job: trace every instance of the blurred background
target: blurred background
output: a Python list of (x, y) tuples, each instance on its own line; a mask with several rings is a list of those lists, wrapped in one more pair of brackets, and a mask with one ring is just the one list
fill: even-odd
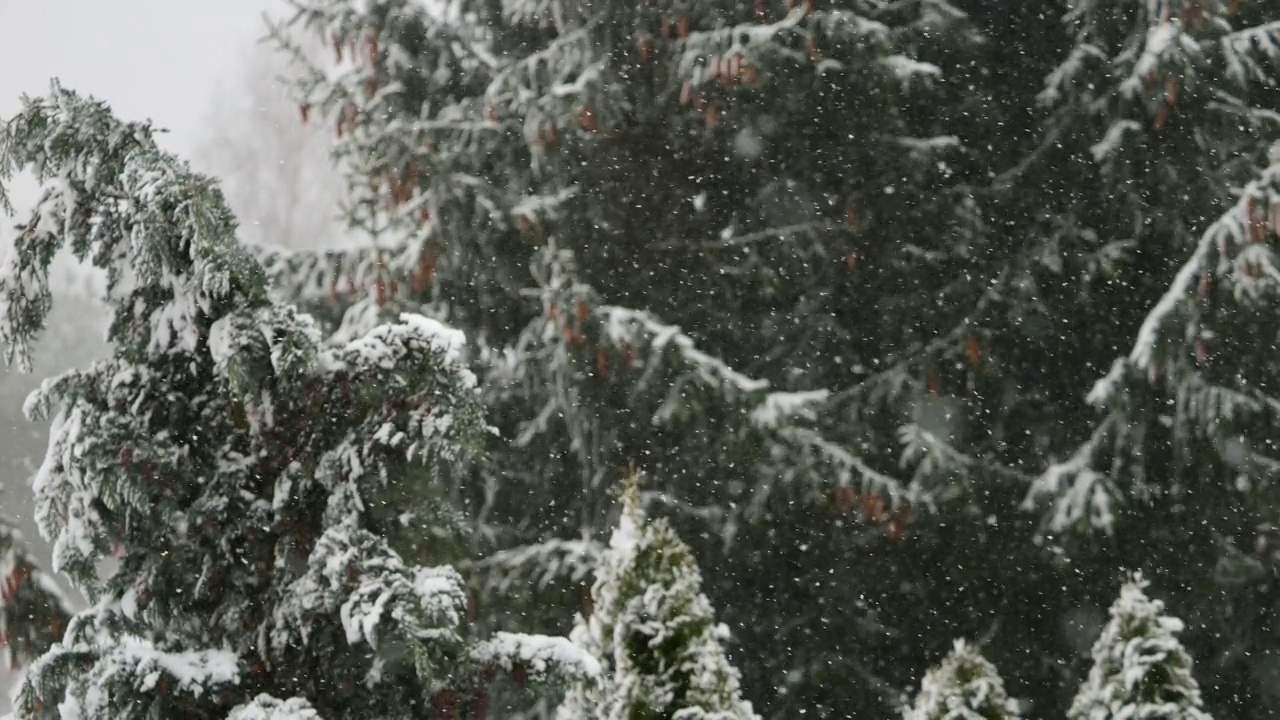
[[(339, 181), (328, 160), (326, 138), (299, 126), (296, 108), (285, 101), (281, 82), (283, 64), (260, 39), (265, 33), (264, 13), (288, 8), (277, 0), (40, 0), (0, 0), (0, 119), (17, 112), (22, 94), (42, 94), (54, 77), (68, 87), (106, 101), (122, 118), (151, 121), (167, 131), (159, 138), (163, 147), (191, 160), (197, 168), (221, 178), (246, 242), (322, 246), (338, 241), (337, 212)], [(58, 300), (30, 375), (13, 368), (0, 368), (0, 514), (14, 519), (43, 562), (49, 553), (33, 524), (28, 479), (44, 458), (47, 424), (27, 422), (22, 413), (23, 400), (41, 379), (91, 361), (104, 354), (105, 315), (96, 299), (96, 278), (64, 256), (56, 265)], [(14, 228), (34, 201), (34, 182), (19, 176), (9, 186), (17, 217), (0, 217), (0, 252), (10, 252)], [(8, 711), (15, 677), (0, 666), (0, 716)], [(262, 202), (267, 187), (289, 196), (290, 203)]]

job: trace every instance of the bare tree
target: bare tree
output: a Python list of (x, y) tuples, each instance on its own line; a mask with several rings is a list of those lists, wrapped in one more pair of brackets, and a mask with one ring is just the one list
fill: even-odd
[(338, 207), (343, 193), (343, 179), (329, 156), (330, 138), (319, 124), (306, 124), (297, 106), (286, 96), (291, 69), (288, 59), (268, 45), (256, 44), (247, 49), (234, 75), (216, 89), (205, 134), (193, 152), (193, 163), (198, 169), (219, 178), (228, 201), (241, 223), (241, 239), (247, 243), (282, 246), (293, 249), (329, 247), (340, 242), (345, 232)]

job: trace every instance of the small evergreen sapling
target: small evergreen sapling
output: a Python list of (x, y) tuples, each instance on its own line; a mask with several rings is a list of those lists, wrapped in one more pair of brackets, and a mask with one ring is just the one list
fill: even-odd
[(1210, 720), (1210, 715), (1203, 711), (1199, 687), (1192, 674), (1192, 659), (1175, 636), (1184, 626), (1179, 619), (1164, 614), (1163, 601), (1149, 598), (1144, 591), (1147, 585), (1139, 573), (1122, 587), (1120, 596), (1110, 608), (1111, 619), (1092, 649), (1094, 664), (1086, 681), (1077, 694), (1068, 713), (1069, 720), (1108, 720), (1112, 718), (1178, 718), (1182, 720)]
[(1007, 696), (1002, 680), (993, 664), (986, 660), (972, 645), (957, 639), (952, 650), (940, 664), (926, 673), (913, 706), (905, 709), (904, 720), (1013, 720), (1018, 717), (1014, 702)]
[(757, 718), (750, 704), (741, 698), (738, 672), (729, 662), (721, 644), (729, 635), (726, 627), (715, 622), (713, 609), (701, 590), (702, 578), (690, 551), (664, 519), (647, 522), (640, 507), (634, 476), (623, 494), (621, 519), (599, 564), (588, 618), (580, 615), (570, 639), (596, 656), (604, 669), (599, 682), (581, 683), (571, 689), (559, 711), (559, 719), (631, 720), (635, 718), (672, 718), (676, 720), (743, 720)]
[[(438, 530), (421, 502), (397, 503), (395, 493), (410, 484), (439, 500), (486, 430), (476, 399), (476, 378), (461, 365), (462, 334), (421, 316), (407, 314), (338, 346), (324, 346), (311, 318), (268, 297), (265, 272), (235, 241), (235, 224), (215, 184), (157, 147), (149, 125), (117, 121), (105, 105), (56, 86), (46, 98), (26, 98), (22, 111), (0, 130), (0, 179), (30, 168), (44, 190), (0, 279), (0, 339), (24, 362), (50, 311), (49, 264), (62, 246), (106, 272), (112, 357), (47, 381), (28, 401), (27, 414), (53, 417), (48, 453), (34, 480), (39, 530), (54, 544), (54, 565), (84, 593), (90, 606), (72, 618), (61, 641), (32, 664), (16, 701), (19, 718), (316, 718), (453, 718), (464, 700), (482, 703), (488, 677), (511, 669), (536, 682), (593, 675), (597, 664), (562, 638), (503, 634), (479, 643), (470, 636), (467, 595), (459, 574), (441, 561), (443, 543), (396, 542)], [(112, 551), (119, 568), (103, 577), (98, 563)]]

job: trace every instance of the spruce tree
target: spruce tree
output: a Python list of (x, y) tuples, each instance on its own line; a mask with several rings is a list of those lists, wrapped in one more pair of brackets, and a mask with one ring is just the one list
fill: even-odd
[[(1185, 640), (1204, 662), (1206, 699), (1217, 714), (1253, 717), (1269, 713), (1273, 697), (1258, 661), (1275, 647), (1276, 633), (1256, 631), (1280, 604), (1271, 579), (1279, 567), (1271, 552), (1277, 520), (1274, 484), (1275, 368), (1268, 355), (1274, 340), (1271, 213), (1277, 177), (1269, 151), (1275, 139), (1276, 85), (1280, 80), (1280, 29), (1274, 8), (1265, 3), (1077, 0), (1066, 17), (1073, 44), (1047, 80), (1041, 97), (1048, 110), (1040, 172), (1028, 172), (1025, 179), (1039, 187), (1050, 181), (1063, 191), (1043, 195), (1065, 209), (1064, 257), (1078, 254), (1074, 246), (1110, 244), (1113, 268), (1091, 284), (1092, 303), (1073, 303), (1078, 329), (1069, 336), (1103, 339), (1110, 350), (1092, 355), (1090, 370), (1068, 376), (1091, 411), (1062, 414), (1063, 442), (1052, 445), (1049, 467), (1031, 483), (1027, 506), (1044, 510), (1044, 528), (1101, 584), (1113, 567), (1143, 565), (1169, 592), (1191, 626)], [(1054, 163), (1093, 178), (1097, 191), (1045, 179)], [(1099, 561), (1085, 561), (1078, 549), (1099, 548)]]
[(952, 650), (939, 665), (926, 673), (913, 706), (904, 711), (905, 720), (1012, 720), (1018, 717), (1014, 703), (1007, 697), (1002, 680), (995, 667), (971, 645), (962, 640), (956, 640)]
[[(630, 459), (642, 459), (659, 482), (652, 490), (694, 541), (698, 558), (717, 567), (706, 587), (752, 650), (752, 678), (770, 714), (884, 712), (895, 699), (876, 666), (906, 677), (909, 665), (864, 660), (846, 649), (867, 628), (859, 614), (796, 615), (795, 606), (859, 608), (868, 586), (846, 581), (845, 562), (907, 535), (909, 508), (956, 499), (958, 472), (934, 460), (958, 457), (967, 481), (986, 476), (930, 417), (944, 372), (946, 394), (964, 385), (982, 351), (964, 318), (983, 291), (942, 277), (973, 272), (975, 260), (954, 257), (981, 241), (967, 183), (986, 174), (964, 148), (981, 115), (949, 112), (983, 103), (971, 61), (978, 39), (963, 14), (942, 0), (887, 4), (859, 2), (570, 3), (461, 1), (438, 7), (409, 0), (304, 0), (275, 34), (306, 68), (298, 93), (300, 121), (327, 123), (349, 178), (349, 222), (373, 237), (369, 247), (323, 253), (262, 253), (280, 289), (314, 309), (341, 338), (384, 314), (410, 309), (464, 328), (476, 341), (488, 415), (499, 429), (471, 505), (478, 531), (477, 587), (496, 588), (543, 577), (549, 566), (580, 573), (563, 544), (608, 533), (607, 477)], [(570, 580), (562, 576), (544, 598), (485, 596), (486, 611), (554, 628)], [(311, 66), (300, 47), (318, 35), (332, 48), (331, 62)], [(942, 285), (956, 312), (940, 316), (937, 297), (921, 298), (919, 286)], [(768, 652), (780, 644), (798, 649), (793, 655)]]
[[(281, 289), (323, 314), (342, 338), (404, 308), (449, 321), (476, 338), (485, 405), (499, 430), (471, 506), (482, 543), (470, 568), (485, 589), (580, 573), (608, 524), (603, 479), (628, 458), (643, 458), (661, 483), (654, 489), (709, 572), (705, 589), (745, 646), (747, 686), (766, 715), (883, 714), (942, 639), (1000, 629), (983, 648), (998, 662), (1017, 657), (1038, 708), (1067, 704), (1059, 672), (1074, 651), (1061, 632), (1061, 614), (1108, 601), (1097, 590), (1116, 566), (1151, 561), (1177, 580), (1206, 630), (1189, 639), (1213, 654), (1215, 700), (1247, 714), (1259, 706), (1249, 679), (1263, 640), (1228, 616), (1248, 604), (1259, 619), (1277, 606), (1270, 558), (1249, 557), (1256, 580), (1223, 588), (1200, 571), (1273, 520), (1267, 423), (1256, 423), (1244, 473), (1229, 462), (1235, 425), (1237, 363), (1269, 385), (1266, 312), (1227, 339), (1163, 332), (1161, 342), (1187, 338), (1169, 365), (1123, 369), (1099, 416), (1087, 389), (1129, 350), (1208, 226), (1255, 175), (1273, 115), (1277, 25), (1267, 4), (1191, 0), (706, 2), (604, 3), (460, 0), (440, 7), (404, 0), (297, 0), (295, 20), (274, 30), (288, 48), (299, 32), (332, 44), (334, 64), (309, 67), (298, 94), (302, 120), (327, 122), (349, 175), (351, 224), (373, 236), (373, 246), (332, 253), (263, 254)], [(486, 612), (553, 628), (563, 596), (514, 601), (490, 592)], [(1217, 363), (1207, 396), (1171, 371), (1201, 356)], [(907, 640), (921, 607), (929, 607), (939, 632)], [(1090, 526), (1112, 532), (1112, 539), (1067, 533)], [(1232, 295), (1216, 278), (1207, 291)]]
[(1192, 659), (1175, 636), (1185, 627), (1179, 619), (1164, 614), (1164, 603), (1150, 598), (1144, 593), (1148, 583), (1138, 573), (1121, 587), (1120, 595), (1110, 610), (1110, 619), (1093, 648), (1093, 664), (1086, 681), (1080, 689), (1068, 713), (1069, 720), (1109, 720), (1113, 718), (1176, 718), (1188, 720), (1210, 720), (1210, 715), (1203, 711), (1199, 686), (1192, 675)]
[(604, 720), (629, 720), (633, 718), (672, 718), (678, 720), (753, 720), (758, 717), (740, 696), (738, 671), (729, 663), (722, 646), (729, 629), (715, 621), (713, 609), (701, 589), (701, 575), (690, 551), (664, 519), (647, 520), (641, 510), (636, 477), (630, 478), (622, 497), (621, 518), (598, 565), (587, 616), (579, 615), (570, 639), (599, 659), (603, 672), (599, 683), (580, 683), (571, 689), (556, 716), (564, 720), (592, 717)]
[[(596, 665), (564, 639), (504, 634), (479, 639), (469, 631), (466, 591), (440, 536), (448, 518), (451, 485), (486, 431), (473, 376), (460, 362), (464, 337), (437, 322), (408, 313), (345, 344), (325, 345), (311, 317), (269, 297), (263, 268), (235, 241), (235, 224), (215, 184), (156, 146), (149, 124), (118, 121), (105, 105), (55, 85), (47, 97), (25, 98), (22, 111), (0, 131), (0, 179), (28, 168), (44, 186), (0, 281), (0, 333), (10, 358), (25, 362), (50, 310), (49, 263), (61, 247), (105, 272), (111, 358), (48, 380), (27, 402), (30, 416), (52, 418), (49, 452), (34, 481), (39, 529), (54, 544), (54, 569), (65, 574), (89, 600), (57, 644), (31, 665), (16, 703), (19, 718), (387, 717), (453, 717), (462, 699), (481, 701), (489, 677), (504, 671), (553, 682), (591, 674)], [(100, 560), (116, 557), (115, 572), (100, 574)]]
[[(1050, 530), (1057, 531), (1083, 524), (1110, 531), (1121, 506), (1199, 489), (1197, 482), (1218, 484), (1235, 472), (1223, 464), (1230, 440), (1242, 435), (1245, 457), (1229, 462), (1246, 468), (1258, 441), (1250, 436), (1273, 424), (1265, 410), (1267, 368), (1257, 368), (1249, 345), (1274, 333), (1253, 311), (1268, 298), (1269, 237), (1280, 234), (1280, 219), (1272, 225), (1275, 170), (1267, 168), (1276, 105), (1269, 89), (1280, 81), (1280, 25), (1269, 11), (1250, 3), (1189, 0), (1163, 0), (1133, 6), (1120, 0), (1076, 0), (1067, 16), (1076, 44), (1050, 76), (1040, 98), (1055, 109), (1048, 130), (1054, 136), (1069, 132), (1092, 143), (1089, 151), (1107, 187), (1131, 186), (1094, 221), (1132, 224), (1129, 243), (1150, 243), (1146, 253), (1133, 252), (1141, 277), (1126, 277), (1142, 295), (1141, 313), (1124, 336), (1117, 337), (1119, 355), (1088, 392), (1089, 402), (1107, 411), (1075, 454), (1050, 468), (1032, 488), (1032, 496), (1051, 500)], [(1158, 410), (1172, 399), (1173, 413)], [(1117, 226), (1109, 234), (1124, 237)]]

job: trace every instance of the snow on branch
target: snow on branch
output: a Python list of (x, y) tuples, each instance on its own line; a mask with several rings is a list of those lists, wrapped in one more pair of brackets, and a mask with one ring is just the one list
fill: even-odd
[(292, 583), (285, 602), (275, 608), (271, 641), (274, 646), (284, 648), (295, 642), (307, 642), (313, 616), (339, 614), (348, 643), (364, 643), (376, 648), (381, 634), (394, 629), (411, 637), (448, 646), (462, 644), (460, 632), (468, 605), (462, 579), (452, 568), (414, 568), (407, 565), (382, 539), (356, 527), (353, 520), (325, 531), (311, 552), (307, 572)]
[(19, 234), (0, 284), (0, 334), (11, 362), (16, 355), (26, 366), (30, 356), (30, 344), (43, 327), (51, 305), (49, 267), (55, 253), (65, 243), (82, 262), (87, 260), (108, 273), (108, 300), (113, 310), (111, 341), (159, 354), (176, 348), (191, 351), (197, 344), (195, 316), (237, 296), (262, 292), (261, 270), (234, 242), (234, 221), (216, 186), (155, 145), (149, 124), (119, 122), (104, 104), (55, 85), (46, 97), (24, 99), (24, 109), (0, 130), (0, 181), (25, 167), (33, 170), (44, 187), (42, 198)]
[(1133, 97), (1142, 92), (1148, 77), (1172, 58), (1178, 57), (1178, 50), (1191, 55), (1199, 55), (1199, 46), (1192, 36), (1182, 31), (1181, 23), (1171, 20), (1151, 26), (1147, 31), (1141, 51), (1132, 62), (1127, 77), (1119, 84), (1119, 91), (1126, 97)]
[(753, 423), (762, 428), (771, 429), (779, 427), (783, 422), (798, 418), (813, 421), (817, 416), (815, 406), (825, 404), (832, 394), (826, 390), (814, 390), (797, 392), (775, 392), (767, 394), (751, 415)]
[[(1143, 320), (1127, 356), (1116, 358), (1109, 371), (1095, 383), (1084, 400), (1109, 411), (1085, 444), (1068, 459), (1053, 465), (1033, 483), (1024, 506), (1030, 507), (1043, 498), (1050, 498), (1052, 513), (1046, 524), (1054, 533), (1084, 521), (1093, 527), (1110, 530), (1116, 518), (1111, 506), (1119, 496), (1116, 461), (1108, 474), (1093, 467), (1102, 454), (1105, 438), (1123, 438), (1134, 422), (1123, 405), (1131, 383), (1163, 383), (1177, 393), (1172, 420), (1176, 434), (1194, 432), (1210, 437), (1221, 422), (1259, 413), (1274, 413), (1273, 399), (1242, 381), (1237, 389), (1204, 378), (1197, 365), (1203, 365), (1213, 334), (1203, 317), (1203, 305), (1221, 301), (1264, 302), (1273, 299), (1280, 284), (1280, 268), (1267, 236), (1280, 236), (1280, 142), (1268, 154), (1271, 163), (1239, 192), (1239, 200), (1207, 228), (1162, 295)], [(1213, 286), (1220, 283), (1232, 292), (1213, 292)]]
[(1126, 360), (1118, 362), (1106, 376), (1098, 381), (1087, 396), (1089, 403), (1103, 405), (1114, 395), (1126, 365), (1140, 371), (1149, 371), (1161, 344), (1169, 340), (1170, 326), (1192, 299), (1198, 283), (1215, 274), (1233, 276), (1238, 295), (1256, 295), (1260, 292), (1259, 281), (1269, 279), (1273, 285), (1280, 284), (1280, 277), (1273, 251), (1259, 241), (1270, 231), (1280, 235), (1280, 142), (1271, 150), (1271, 164), (1242, 190), (1239, 200), (1204, 231), (1197, 245), (1175, 276), (1167, 290), (1147, 314), (1139, 330)]
[[(240, 682), (239, 658), (233, 651), (222, 649), (188, 650), (167, 650), (152, 640), (130, 634), (108, 631), (103, 606), (96, 606), (77, 615), (64, 641), (54, 647), (31, 666), (18, 699), (18, 713), (24, 717), (36, 717), (40, 707), (57, 707), (62, 718), (93, 718), (114, 716), (117, 699), (109, 689), (128, 688), (137, 696), (168, 695), (176, 691), (194, 700), (199, 700)], [(73, 665), (81, 670), (64, 679), (69, 686), (64, 693), (47, 694), (44, 678), (64, 674)]]
[[(1272, 21), (1254, 27), (1235, 29), (1237, 3), (1154, 0), (1129, 7), (1119, 0), (1079, 0), (1065, 17), (1076, 42), (1067, 57), (1048, 77), (1038, 100), (1061, 109), (1053, 124), (1077, 123), (1084, 117), (1107, 128), (1105, 136), (1092, 148), (1095, 159), (1109, 168), (1130, 135), (1140, 140), (1161, 132), (1178, 108), (1184, 116), (1193, 106), (1205, 103), (1215, 111), (1223, 108), (1211, 99), (1227, 88), (1272, 87), (1280, 78), (1275, 71), (1280, 55), (1280, 22)], [(1230, 114), (1239, 114), (1239, 107), (1229, 107)]]
[[(865, 488), (870, 491), (886, 494), (894, 506), (906, 501), (933, 505), (930, 496), (922, 487), (908, 486), (897, 479), (877, 470), (849, 449), (825, 437), (814, 429), (802, 427), (783, 427), (778, 430), (780, 437), (787, 441), (798, 455), (797, 462), (789, 462), (784, 474), (799, 472), (797, 467), (823, 468), (830, 477), (830, 485), (837, 487), (848, 486)], [(768, 491), (761, 491), (758, 497), (752, 499), (755, 504), (763, 503)]]
[[(894, 504), (905, 501), (929, 501), (923, 487), (908, 486), (877, 470), (847, 448), (825, 437), (815, 426), (832, 406), (834, 396), (825, 389), (794, 392), (769, 392), (769, 382), (742, 374), (720, 359), (699, 348), (694, 338), (647, 312), (606, 304), (588, 311), (586, 303), (594, 297), (589, 288), (573, 281), (572, 258), (565, 256), (552, 263), (550, 278), (544, 281), (544, 302), (548, 302), (549, 316), (542, 333), (543, 342), (568, 337), (568, 343), (581, 342), (583, 327), (575, 327), (572, 316), (597, 323), (601, 344), (621, 351), (624, 362), (636, 364), (639, 375), (631, 380), (638, 389), (655, 388), (664, 395), (652, 420), (659, 425), (669, 424), (692, 403), (692, 387), (712, 392), (713, 402), (743, 415), (744, 425), (734, 428), (740, 437), (747, 437), (769, 466), (768, 479), (759, 482), (751, 503), (742, 509), (760, 510), (772, 494), (772, 486), (798, 482), (810, 488), (818, 478), (836, 485), (854, 485), (888, 495)], [(550, 403), (546, 412), (556, 409)]]
[(231, 711), (225, 720), (323, 720), (319, 714), (306, 699), (296, 697), (283, 701), (264, 693), (257, 696), (252, 702), (238, 706)]
[(1219, 41), (1229, 77), (1242, 85), (1252, 79), (1268, 84), (1273, 81), (1273, 76), (1267, 73), (1253, 55), (1260, 54), (1273, 62), (1280, 61), (1280, 19), (1253, 27), (1231, 32), (1223, 36)]
[(716, 621), (714, 610), (702, 590), (702, 575), (691, 552), (664, 518), (648, 522), (639, 507), (638, 486), (633, 483), (625, 490), (621, 518), (610, 539), (608, 550), (602, 555), (591, 592), (591, 612), (578, 616), (570, 638), (599, 664), (590, 681), (573, 684), (556, 716), (561, 720), (577, 720), (584, 717), (621, 718), (644, 716), (696, 719), (757, 720), (751, 704), (742, 699), (739, 672), (728, 662), (723, 645), (728, 639), (728, 627)]
[(1113, 154), (1121, 147), (1125, 134), (1140, 131), (1142, 126), (1131, 120), (1120, 120), (1115, 122), (1110, 126), (1102, 140), (1092, 146), (1090, 150), (1096, 162), (1100, 162)]
[(1047, 76), (1044, 89), (1037, 97), (1038, 101), (1045, 105), (1052, 105), (1063, 99), (1069, 86), (1085, 69), (1085, 64), (1090, 58), (1105, 62), (1107, 58), (1106, 53), (1097, 46), (1087, 42), (1083, 42), (1076, 45), (1066, 59)]
[(994, 665), (980, 654), (977, 648), (963, 640), (956, 640), (951, 651), (940, 664), (926, 673), (913, 705), (904, 709), (903, 720), (975, 720), (980, 717), (989, 720), (1018, 720), (1016, 705), (1007, 695), (1003, 681)]
[[(604, 318), (604, 331), (607, 338), (616, 345), (636, 342), (643, 336), (647, 336), (649, 346), (659, 354), (668, 347), (673, 348), (696, 372), (699, 379), (703, 382), (746, 393), (760, 392), (768, 387), (767, 381), (750, 378), (734, 370), (721, 360), (698, 349), (694, 340), (677, 326), (664, 324), (650, 313), (616, 306), (606, 306), (598, 309)], [(669, 415), (678, 399), (677, 387), (673, 387), (667, 402), (658, 413), (659, 418)]]
[(530, 110), (538, 98), (571, 99), (584, 98), (590, 90), (601, 87), (604, 73), (608, 66), (607, 60), (596, 56), (598, 38), (592, 22), (559, 35), (544, 48), (505, 66), (496, 72), (486, 91), (486, 100), (491, 103), (500, 103), (509, 110), (521, 107)]
[(318, 303), (347, 301), (365, 294), (384, 273), (396, 278), (408, 278), (423, 260), (420, 245), (403, 243), (377, 245), (366, 241), (356, 241), (347, 246), (318, 251), (285, 249), (276, 247), (248, 247), (263, 268), (275, 293), (299, 303)]
[(1093, 666), (1067, 712), (1067, 720), (1090, 720), (1101, 717), (1132, 718), (1179, 718), (1183, 720), (1212, 720), (1204, 710), (1200, 689), (1192, 673), (1192, 659), (1176, 636), (1185, 629), (1182, 620), (1165, 613), (1164, 602), (1147, 597), (1145, 591), (1148, 585), (1139, 572), (1121, 587), (1120, 595), (1110, 608), (1110, 619), (1092, 648)]
[(942, 73), (941, 68), (934, 64), (915, 60), (904, 55), (896, 54), (885, 58), (881, 61), (892, 73), (897, 79), (905, 81), (917, 77), (939, 77)]
[(492, 667), (507, 672), (524, 672), (531, 679), (550, 677), (570, 681), (591, 681), (601, 674), (601, 664), (586, 651), (566, 638), (541, 636), (504, 632), (498, 632), (492, 637), (475, 645), (471, 651), (472, 661), (481, 667)]
[(1055, 463), (1033, 482), (1023, 505), (1023, 509), (1032, 510), (1045, 498), (1050, 500), (1053, 511), (1048, 523), (1050, 530), (1059, 532), (1087, 519), (1092, 527), (1109, 530), (1114, 523), (1113, 498), (1115, 488), (1107, 477), (1093, 468), (1094, 459), (1104, 440), (1110, 436), (1119, 420), (1113, 414), (1098, 425), (1087, 442), (1079, 448), (1066, 460)]
[[(394, 369), (407, 359), (415, 357), (438, 357), (443, 364), (458, 370), (466, 343), (464, 334), (437, 321), (414, 313), (402, 313), (398, 324), (379, 325), (369, 333), (328, 354), (327, 365), (330, 371), (371, 368)], [(468, 373), (463, 378), (464, 387), (475, 387), (475, 378)]]
[(571, 582), (579, 582), (589, 576), (604, 548), (600, 543), (589, 540), (553, 540), (502, 550), (464, 567), (473, 573), (483, 575), (485, 588), (490, 592), (502, 594), (512, 591), (516, 585), (543, 588), (560, 579), (566, 579)]
[[(796, 7), (780, 20), (770, 23), (745, 23), (709, 29), (694, 30), (683, 41), (683, 49), (678, 58), (676, 67), (679, 75), (691, 77), (695, 82), (707, 82), (713, 79), (708, 68), (699, 69), (709, 55), (730, 56), (740, 56), (749, 62), (758, 62), (769, 52), (800, 57), (800, 52), (786, 49), (780, 37), (798, 29), (807, 14), (802, 8)], [(884, 35), (888, 30), (882, 25), (869, 22), (859, 28), (868, 35)]]

